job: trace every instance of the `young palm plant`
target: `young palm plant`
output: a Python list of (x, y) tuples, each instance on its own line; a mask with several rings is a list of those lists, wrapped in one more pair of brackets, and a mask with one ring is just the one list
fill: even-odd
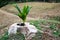
[(18, 10), (18, 13), (19, 11), (18, 16), (22, 19), (23, 23), (20, 24), (24, 25), (25, 24), (26, 18), (31, 8), (30, 6), (24, 6), (22, 10), (19, 8), (17, 4), (13, 6)]

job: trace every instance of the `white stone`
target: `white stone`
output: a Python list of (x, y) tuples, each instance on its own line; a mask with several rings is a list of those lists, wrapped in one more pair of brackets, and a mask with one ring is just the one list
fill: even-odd
[(17, 24), (19, 23), (15, 23), (10, 26), (8, 30), (8, 35), (12, 34), (16, 34), (17, 32), (18, 27), (19, 28), (23, 28), (22, 32), (20, 33), (25, 34), (27, 33), (25, 33), (26, 29), (25, 31), (24, 28), (25, 27), (29, 30), (27, 30), (29, 32), (26, 34), (32, 33), (37, 33), (37, 31), (36, 27), (26, 22), (25, 25), (26, 26), (18, 26)]
[(18, 27), (21, 27), (16, 25), (18, 24), (16, 23), (15, 23), (11, 25), (8, 30), (8, 35), (11, 34), (16, 34), (18, 32), (16, 32)]

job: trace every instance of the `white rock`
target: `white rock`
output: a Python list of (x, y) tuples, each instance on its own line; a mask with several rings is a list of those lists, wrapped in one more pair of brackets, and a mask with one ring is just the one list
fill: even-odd
[(15, 23), (11, 25), (8, 30), (8, 35), (11, 34), (16, 34), (17, 32), (17, 28), (21, 26), (17, 26), (17, 23)]
[[(22, 29), (21, 32), (23, 34), (28, 34), (33, 33), (37, 33), (37, 29), (35, 28), (36, 27), (26, 22), (25, 25), (25, 26), (20, 26), (16, 25), (19, 23), (15, 23), (10, 26), (8, 30), (8, 35), (12, 34), (16, 34), (17, 33), (17, 29), (20, 28)], [(27, 33), (26, 32), (26, 30), (24, 29), (26, 26), (27, 30), (28, 28)]]

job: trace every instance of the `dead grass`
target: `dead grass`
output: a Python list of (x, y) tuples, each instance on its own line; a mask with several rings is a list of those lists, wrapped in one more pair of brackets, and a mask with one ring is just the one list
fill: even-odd
[[(32, 8), (29, 15), (27, 16), (34, 18), (45, 18), (47, 15), (54, 16), (60, 15), (60, 3), (48, 3), (36, 2), (28, 2), (26, 3), (17, 3), (19, 6), (20, 7), (22, 8), (24, 5), (28, 5), (32, 7)], [(11, 13), (16, 14), (18, 13), (16, 9), (14, 8), (12, 4), (10, 4), (2, 8), (1, 9)]]

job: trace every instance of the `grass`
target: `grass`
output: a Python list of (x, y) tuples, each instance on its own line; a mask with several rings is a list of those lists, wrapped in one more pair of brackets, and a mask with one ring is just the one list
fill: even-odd
[[(42, 20), (44, 19), (40, 20), (30, 21), (32, 25), (33, 23), (34, 27), (35, 25), (37, 29), (42, 31), (43, 30), (46, 28), (43, 29), (41, 26), (42, 24), (45, 25), (45, 24), (49, 25), (49, 28), (47, 29), (51, 30), (52, 33), (51, 34), (55, 37), (60, 37), (60, 31), (58, 27), (56, 26), (59, 24), (60, 24), (60, 22), (58, 23), (57, 21), (53, 20), (54, 21), (50, 20)], [(47, 24), (48, 22), (49, 23), (51, 24)], [(40, 32), (40, 31), (39, 30), (39, 32)]]
[(55, 16), (49, 19), (54, 20), (60, 21), (60, 16)]
[[(59, 35), (60, 35), (60, 30), (59, 29), (58, 30), (56, 29), (58, 27), (56, 26), (57, 24), (60, 24), (60, 23), (57, 22), (57, 21), (56, 22), (55, 21), (54, 22), (52, 20), (32, 20), (30, 21), (30, 24), (34, 25), (34, 26), (36, 26), (36, 27), (38, 30), (41, 30), (37, 32), (36, 36), (32, 38), (33, 40), (42, 40), (42, 38), (43, 36), (42, 35), (44, 34), (40, 32), (40, 31), (43, 31), (45, 28), (43, 29), (43, 27), (41, 27), (41, 24), (43, 24), (43, 25), (45, 24), (48, 23), (48, 22), (51, 23), (49, 26), (50, 29), (48, 29), (52, 31), (52, 34), (54, 37), (57, 37), (57, 38), (60, 37)], [(8, 39), (8, 40), (12, 40), (13, 38), (14, 40), (24, 40), (24, 38), (22, 34), (13, 35), (13, 36), (11, 36), (10, 38), (8, 38), (7, 33), (3, 35), (5, 35), (0, 38), (1, 39), (5, 40), (6, 39), (7, 40)], [(47, 38), (47, 39), (49, 39)], [(51, 22), (52, 21), (52, 22)], [(53, 22), (53, 23), (52, 23)], [(48, 24), (47, 24), (48, 25)], [(56, 24), (56, 25), (55, 25)]]
[(9, 37), (8, 32), (6, 32), (2, 35), (4, 36), (0, 36), (0, 40), (14, 40), (12, 39), (17, 40), (25, 40), (25, 38), (23, 34), (22, 34), (10, 35)]

